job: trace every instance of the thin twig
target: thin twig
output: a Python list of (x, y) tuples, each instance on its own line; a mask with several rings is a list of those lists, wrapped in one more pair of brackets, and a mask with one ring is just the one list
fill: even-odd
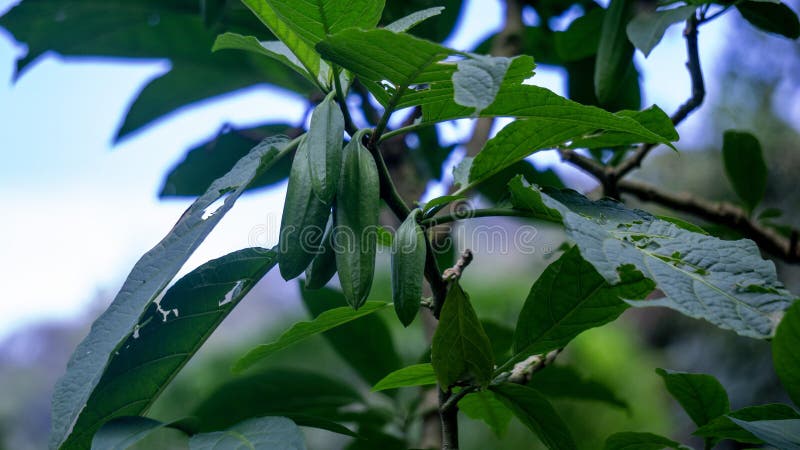
[[(753, 240), (764, 250), (790, 263), (800, 262), (800, 253), (795, 239), (787, 239), (776, 231), (763, 225), (752, 219), (746, 211), (734, 205), (724, 202), (712, 202), (692, 195), (688, 193), (675, 194), (662, 191), (656, 187), (642, 182), (631, 180), (624, 180), (619, 183), (620, 192), (632, 195), (644, 201), (653, 202), (673, 209), (691, 214), (714, 223), (723, 225), (740, 232), (745, 236)], [(797, 230), (793, 230), (792, 234), (797, 236)]]

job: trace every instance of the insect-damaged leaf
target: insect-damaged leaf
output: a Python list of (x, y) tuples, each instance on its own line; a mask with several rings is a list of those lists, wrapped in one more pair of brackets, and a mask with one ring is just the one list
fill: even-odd
[(196, 248), (231, 207), (247, 186), (258, 174), (274, 163), (276, 157), (286, 145), (286, 140), (268, 140), (257, 146), (243, 158), (224, 176), (214, 181), (207, 191), (192, 204), (165, 238), (138, 261), (110, 306), (94, 323), (90, 332), (77, 348), (69, 361), (66, 374), (57, 382), (53, 397), (51, 447), (74, 448), (86, 447), (75, 441), (67, 442), (67, 438), (78, 429), (73, 429), (91, 394), (99, 382), (115, 351), (134, 331), (146, 307), (154, 301)]

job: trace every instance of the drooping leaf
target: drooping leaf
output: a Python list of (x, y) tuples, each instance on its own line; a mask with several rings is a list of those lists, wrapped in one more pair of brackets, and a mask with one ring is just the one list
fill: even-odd
[(404, 387), (410, 387), (430, 385), (436, 384), (436, 376), (433, 367), (430, 363), (424, 363), (405, 367), (397, 370), (387, 375), (373, 386), (372, 390), (373, 392)]
[(664, 448), (679, 449), (689, 449), (670, 439), (655, 434), (643, 432), (623, 432), (613, 434), (607, 439), (603, 450), (663, 450)]
[(619, 269), (625, 266), (631, 266), (653, 281), (666, 297), (654, 300), (629, 302), (635, 306), (667, 306), (691, 317), (706, 319), (719, 327), (732, 330), (742, 335), (757, 338), (771, 337), (783, 312), (795, 299), (778, 280), (773, 263), (762, 259), (757, 246), (750, 240), (729, 241), (689, 231), (640, 210), (630, 210), (615, 202), (608, 200), (593, 202), (572, 191), (546, 190), (545, 203), (562, 214), (567, 233), (580, 249), (582, 255), (609, 283), (616, 284), (621, 280)]
[[(237, 161), (248, 153), (252, 147), (265, 137), (285, 135), (293, 129), (289, 124), (272, 124), (263, 126), (241, 129), (237, 129), (225, 127), (217, 136), (189, 150), (182, 161), (170, 170), (159, 193), (160, 198), (173, 197), (194, 197), (202, 195), (211, 183), (231, 169)], [(287, 156), (276, 162), (271, 168), (260, 175), (249, 185), (248, 190), (272, 185), (285, 180), (288, 177), (291, 165), (291, 158)]]
[(311, 115), (309, 129), (305, 140), (300, 144), (308, 148), (307, 156), (311, 174), (311, 183), (313, 191), (322, 202), (328, 204), (332, 202), (338, 186), (339, 176), (341, 169), (344, 126), (344, 119), (340, 108), (334, 99), (335, 92), (332, 91), (320, 104), (315, 107)]
[(504, 383), (497, 385), (491, 386), (490, 390), (495, 393), (500, 401), (527, 427), (535, 434), (549, 450), (573, 450), (577, 447), (567, 426), (544, 396), (536, 390), (526, 386), (509, 383)]
[[(412, 30), (413, 35), (436, 42), (442, 42), (450, 35), (461, 13), (464, 0), (405, 0), (403, 1), (390, 1), (386, 3), (382, 16), (381, 23), (386, 24), (385, 28), (398, 32)], [(413, 26), (408, 27), (407, 23), (417, 21)], [(419, 21), (423, 15), (427, 16), (424, 21)]]
[(763, 157), (761, 146), (757, 138), (750, 133), (728, 129), (723, 136), (723, 147), (722, 152), (725, 171), (732, 186), (737, 195), (744, 203), (747, 209), (752, 212), (762, 199), (766, 191), (767, 177), (767, 167)]
[(667, 29), (674, 24), (680, 22), (687, 20), (696, 10), (696, 6), (691, 5), (669, 9), (652, 11), (643, 11), (637, 14), (627, 25), (626, 30), (629, 40), (647, 57), (653, 49), (658, 45)]
[(800, 302), (795, 302), (787, 311), (776, 331), (775, 337), (772, 343), (773, 361), (775, 370), (783, 386), (795, 404), (800, 406)]
[(384, 28), (394, 32), (404, 32), (413, 28), (417, 25), (433, 17), (440, 15), (446, 8), (441, 6), (437, 6), (413, 12), (386, 25)]
[(629, 0), (611, 0), (604, 18), (597, 54), (594, 76), (594, 85), (597, 98), (601, 104), (609, 103), (618, 93), (625, 74), (631, 64), (634, 49), (626, 35), (626, 25), (631, 15), (633, 2)]
[(621, 269), (619, 284), (611, 285), (599, 274), (592, 265), (583, 259), (577, 247), (573, 247), (547, 268), (533, 285), (519, 316), (515, 332), (512, 358), (506, 365), (536, 354), (541, 354), (563, 347), (571, 340), (585, 330), (605, 324), (617, 318), (629, 306), (621, 299), (643, 299), (653, 290), (654, 284), (635, 271), (625, 267)]
[[(350, 321), (330, 330), (325, 331), (323, 335), (340, 357), (346, 361), (368, 384), (372, 385), (376, 383), (389, 373), (401, 367), (401, 363), (393, 342), (391, 334), (384, 320), (377, 315), (367, 315), (356, 321)], [(325, 288), (317, 290), (309, 290), (301, 288), (301, 294), (304, 304), (314, 318), (318, 318), (332, 310), (346, 307), (347, 303), (343, 294), (339, 291)]]
[(198, 198), (181, 217), (167, 236), (138, 261), (109, 307), (94, 323), (88, 335), (78, 346), (69, 361), (66, 374), (57, 382), (53, 397), (51, 447), (75, 448), (71, 445), (64, 445), (73, 429), (92, 392), (99, 382), (113, 355), (126, 338), (133, 333), (145, 308), (154, 301), (196, 248), (231, 207), (257, 174), (270, 166), (287, 145), (285, 140), (266, 140), (238, 162), (226, 175), (214, 181), (205, 194)]
[[(359, 393), (351, 386), (337, 379), (313, 372), (294, 369), (272, 369), (233, 378), (217, 387), (212, 393), (199, 404), (191, 414), (197, 421), (196, 430), (203, 432), (223, 430), (236, 423), (253, 417), (270, 416), (282, 416), (292, 418), (298, 425), (316, 427), (322, 425), (322, 429), (328, 429), (325, 422), (320, 422), (320, 418), (336, 422), (350, 419), (346, 412), (341, 409), (349, 406), (362, 405), (363, 401)], [(331, 431), (339, 432), (338, 428)]]
[(272, 250), (252, 248), (238, 251), (205, 263), (176, 282), (157, 303), (150, 304), (131, 333), (114, 353), (104, 373), (80, 414), (67, 444), (80, 448), (91, 439), (96, 430), (104, 423), (116, 417), (141, 415), (151, 406), (163, 389), (197, 351), (216, 328), (264, 274), (276, 264), (276, 253)]
[(237, 33), (227, 32), (217, 36), (212, 48), (213, 52), (224, 50), (241, 50), (251, 52), (271, 58), (281, 62), (301, 75), (306, 78), (312, 83), (318, 82), (308, 71), (303, 64), (291, 50), (287, 45), (280, 41), (261, 41), (254, 36), (244, 36)]
[(396, 232), (391, 250), (391, 274), (392, 296), (396, 314), (403, 326), (408, 327), (413, 321), (419, 312), (423, 291), (423, 284), (427, 250), (424, 232), (418, 221), (422, 214), (421, 210), (417, 208), (411, 211)]
[(780, 420), (762, 420), (750, 422), (733, 418), (730, 420), (760, 439), (768, 445), (783, 450), (796, 450), (800, 449), (800, 419)]
[(94, 435), (91, 441), (91, 450), (123, 450), (128, 448), (150, 435), (157, 430), (168, 425), (156, 420), (138, 416), (126, 416), (117, 418), (105, 423)]
[(296, 424), (286, 417), (261, 417), (247, 420), (236, 424), (225, 430), (216, 432), (196, 434), (189, 439), (189, 450), (213, 450), (225, 448), (237, 449), (242, 448), (254, 450), (271, 450), (275, 449), (290, 450), (306, 450), (303, 436)]
[(735, 5), (740, 13), (749, 23), (763, 31), (777, 34), (792, 39), (797, 39), (800, 35), (800, 22), (796, 13), (788, 6), (782, 2), (777, 4), (773, 3), (754, 1), (746, 1)]
[(513, 414), (497, 397), (493, 392), (488, 390), (471, 393), (467, 395), (458, 402), (459, 410), (469, 417), (476, 420), (481, 420), (487, 424), (496, 436), (502, 438), (505, 434)]
[(730, 409), (727, 393), (722, 385), (713, 377), (709, 375), (670, 371), (662, 369), (657, 369), (657, 373), (663, 378), (669, 392), (681, 405), (693, 421), (700, 427), (704, 426), (714, 419), (728, 413)]
[[(647, 129), (661, 136), (668, 141), (677, 141), (679, 137), (669, 116), (662, 110), (656, 106), (652, 106), (644, 110), (638, 111), (623, 110), (616, 113), (617, 115), (631, 118)], [(567, 145), (572, 148), (609, 148), (630, 145), (636, 142), (636, 138), (629, 134), (617, 131), (604, 131), (606, 132), (595, 133), (574, 139)]]
[(628, 409), (628, 404), (617, 396), (609, 387), (593, 379), (586, 377), (571, 366), (554, 365), (546, 368), (532, 375), (528, 385), (536, 389), (544, 395), (553, 398), (564, 398), (602, 402), (624, 409)]
[(311, 322), (298, 322), (285, 332), (274, 342), (257, 346), (252, 349), (235, 363), (232, 370), (237, 373), (245, 370), (257, 362), (284, 348), (309, 337), (323, 332), (378, 311), (390, 305), (380, 302), (368, 302), (358, 310), (347, 307), (340, 307), (323, 312)]
[(446, 387), (450, 386), (457, 381), (466, 377), (474, 378), (476, 383), (483, 386), (487, 386), (492, 376), (493, 364), (493, 357), (491, 345), (466, 294), (456, 281), (450, 287), (440, 314), (438, 325), (432, 341), (431, 360), (441, 387)]
[(768, 404), (743, 408), (729, 413), (725, 416), (721, 416), (713, 419), (703, 426), (698, 428), (693, 434), (700, 437), (720, 440), (726, 439), (734, 440), (738, 442), (757, 444), (763, 443), (763, 441), (735, 423), (730, 419), (732, 418), (747, 422), (751, 422), (767, 420), (777, 420), (800, 419), (800, 415), (792, 408), (787, 405), (781, 404)]
[[(278, 62), (255, 55), (237, 52), (211, 53), (210, 49), (220, 28), (210, 29), (204, 25), (198, 2), (145, 0), (141, 1), (25, 0), (0, 18), (0, 27), (6, 28), (28, 47), (28, 54), (18, 62), (18, 73), (46, 51), (51, 50), (67, 56), (103, 56), (129, 58), (169, 58), (172, 70), (147, 85), (131, 106), (118, 133), (118, 139), (140, 129), (154, 120), (191, 103), (256, 84), (266, 82), (304, 94), (312, 93), (313, 86)], [(257, 22), (246, 17), (242, 21), (237, 15), (235, 23), (229, 16), (218, 25), (223, 29), (234, 28), (255, 34), (261, 28)]]

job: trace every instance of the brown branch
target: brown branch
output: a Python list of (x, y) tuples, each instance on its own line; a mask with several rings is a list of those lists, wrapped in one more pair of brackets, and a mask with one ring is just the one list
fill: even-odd
[(800, 255), (797, 244), (797, 230), (793, 230), (792, 234), (795, 238), (786, 238), (774, 230), (763, 225), (752, 219), (746, 211), (734, 205), (724, 202), (713, 202), (685, 193), (676, 194), (664, 192), (653, 186), (642, 182), (630, 180), (624, 180), (619, 183), (620, 192), (632, 195), (643, 201), (656, 203), (678, 211), (686, 212), (708, 221), (726, 226), (741, 233), (756, 242), (763, 250), (780, 258), (790, 263), (800, 263)]
[[(705, 97), (705, 86), (699, 57), (698, 44), (698, 20), (693, 14), (686, 22), (684, 33), (687, 50), (687, 61), (686, 66), (690, 75), (692, 87), (691, 97), (670, 117), (674, 126), (679, 125), (692, 112), (701, 105)], [(637, 149), (632, 157), (622, 162), (612, 173), (612, 183), (620, 180), (631, 171), (641, 166), (644, 159), (656, 144), (643, 144)]]

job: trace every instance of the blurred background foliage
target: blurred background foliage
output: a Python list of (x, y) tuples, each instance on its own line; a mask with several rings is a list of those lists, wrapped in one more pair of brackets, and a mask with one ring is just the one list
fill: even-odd
[[(29, 47), (17, 67), (19, 75), (45, 51), (53, 50), (61, 54), (138, 58), (169, 58), (172, 70), (148, 84), (133, 103), (117, 133), (118, 139), (141, 131), (160, 117), (198, 101), (258, 83), (269, 83), (298, 93), (313, 103), (321, 98), (311, 85), (275, 61), (240, 52), (208, 52), (216, 35), (227, 30), (270, 39), (269, 33), (237, 0), (194, 0), (26, 0), (0, 18), (0, 25)], [(784, 399), (773, 372), (768, 343), (746, 339), (666, 310), (630, 310), (616, 323), (583, 334), (570, 345), (555, 367), (570, 367), (586, 378), (605, 384), (629, 409), (602, 402), (560, 398), (555, 403), (583, 448), (596, 449), (611, 431), (643, 430), (691, 443), (689, 419), (673, 403), (653, 369), (659, 367), (715, 374), (729, 390), (733, 408)], [(707, 199), (737, 201), (725, 179), (720, 154), (722, 131), (733, 127), (755, 132), (764, 148), (770, 176), (764, 206), (783, 210), (776, 223), (798, 223), (800, 190), (796, 177), (800, 163), (797, 102), (800, 79), (800, 44), (758, 32), (737, 16), (719, 55), (721, 72), (706, 74), (707, 83), (723, 94), (710, 96), (696, 120), (703, 120), (692, 140), (681, 140), (680, 153), (656, 151), (635, 176), (673, 191), (702, 192)], [(279, 379), (285, 389), (263, 393), (264, 399), (228, 397), (227, 402), (256, 403), (247, 407), (282, 407), (301, 397), (290, 386), (297, 374), (321, 377), (320, 390), (343, 382), (366, 400), (361, 410), (342, 411), (342, 420), (370, 439), (368, 446), (351, 445), (349, 437), (304, 427), (310, 448), (403, 448), (403, 433), (419, 433), (419, 421), (392, 423), (391, 413), (398, 408), (409, 414), (417, 408), (418, 389), (386, 394), (369, 394), (369, 387), (380, 374), (370, 373), (368, 367), (409, 365), (424, 359), (425, 337), (419, 320), (405, 330), (385, 312), (350, 326), (375, 341), (358, 356), (341, 352), (343, 334), (327, 333), (280, 353), (260, 368), (264, 381)], [(270, 341), (296, 321), (337, 304), (337, 295), (324, 292), (302, 301), (298, 285), (271, 272), (249, 295), (169, 387), (150, 412), (156, 419), (173, 420), (188, 415), (231, 381), (230, 364), (254, 343)], [(49, 427), (49, 403), (52, 387), (73, 348), (88, 329), (88, 325), (113, 295), (101, 292), (95, 302), (96, 308), (77, 321), (46, 323), (21, 331), (0, 343), (0, 448), (23, 450), (44, 447)], [(521, 45), (524, 53), (533, 55), (539, 64), (563, 67), (569, 97), (586, 104), (597, 104), (592, 83), (596, 41), (604, 9), (591, 0), (527, 0), (525, 8), (526, 26)], [(534, 254), (484, 255), (476, 248), (476, 259), (463, 283), (480, 315), (495, 323), (498, 336), (513, 325), (532, 282), (550, 261), (545, 251)], [(161, 197), (195, 196), (265, 135), (302, 133), (302, 124), (267, 123), (248, 128), (224, 127), (217, 137), (187, 150), (185, 159), (165, 174)], [(455, 146), (442, 146), (433, 128), (387, 144), (387, 159), (411, 198), (422, 194), (412, 188), (442, 178), (444, 164)], [(414, 11), (443, 4), (445, 12), (416, 28), (413, 34), (440, 42), (452, 32), (464, 7), (459, 0), (388, 0), (383, 25)], [(528, 431), (514, 421), (502, 440), (495, 437), (485, 425), (462, 417), (462, 448), (540, 448)], [(621, 94), (604, 107), (611, 110), (643, 107), (639, 74), (632, 59)], [(382, 252), (371, 298), (382, 301), (390, 298), (388, 255)], [(523, 162), (517, 169), (539, 185), (571, 185), (571, 181)], [(565, 45), (562, 25), (579, 16), (583, 46)], [(289, 158), (258, 180), (255, 187), (273, 186), (287, 178)], [(557, 249), (564, 240), (560, 233), (537, 224), (541, 248)], [(362, 123), (371, 122), (375, 107), (357, 85), (351, 101), (363, 111)], [(800, 284), (797, 269), (777, 261), (782, 279), (796, 292)], [(483, 219), (473, 224), (513, 228), (519, 221)], [(396, 358), (380, 352), (390, 344), (396, 349)], [(499, 197), (488, 189), (482, 201), (493, 202)], [(477, 51), (488, 52), (492, 39), (478, 45)], [(674, 92), (682, 100), (688, 93)]]

